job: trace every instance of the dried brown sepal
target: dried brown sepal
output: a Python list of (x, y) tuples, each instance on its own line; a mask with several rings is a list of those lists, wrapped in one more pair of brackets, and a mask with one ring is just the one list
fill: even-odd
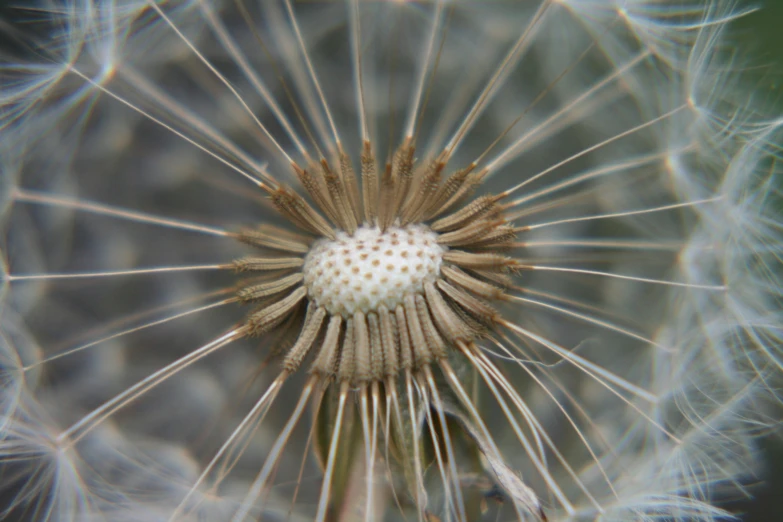
[(497, 321), (499, 316), (496, 311), (491, 305), (460, 288), (452, 285), (444, 280), (439, 280), (437, 285), (440, 290), (454, 302), (476, 319), (483, 324), (488, 325), (494, 325)]
[(265, 298), (282, 292), (292, 287), (301, 283), (303, 279), (303, 275), (301, 272), (267, 282), (248, 286), (242, 288), (237, 291), (237, 296), (241, 302), (245, 303)]
[(505, 250), (515, 248), (518, 246), (514, 243), (517, 237), (517, 229), (510, 225), (502, 225), (496, 227), (470, 245), (472, 249), (493, 250)]
[(287, 296), (264, 307), (251, 313), (247, 319), (246, 322), (250, 335), (259, 335), (269, 331), (280, 324), (289, 314), (293, 312), (296, 308), (306, 296), (308, 291), (303, 287), (299, 287)]
[(471, 340), (474, 341), (487, 336), (491, 331), (494, 324), (487, 323), (476, 319), (476, 317), (454, 302), (453, 300), (447, 299), (452, 305), (454, 312), (465, 325), (467, 325), (474, 334)]
[(350, 208), (357, 223), (363, 222), (361, 202), (359, 194), (359, 189), (357, 180), (350, 157), (340, 148), (339, 155), (340, 171), (346, 191)]
[(407, 224), (412, 222), (421, 220), (428, 206), (437, 193), (441, 184), (442, 176), (442, 172), (446, 164), (438, 159), (430, 162), (427, 168), (422, 176), (415, 180), (415, 189), (403, 208), (401, 212), (401, 220), (402, 224)]
[(405, 319), (407, 323), (410, 339), (414, 368), (419, 368), (430, 363), (433, 359), (433, 355), (424, 333), (420, 320), (416, 306), (416, 301), (413, 294), (408, 294), (404, 299), (404, 303)]
[(398, 326), (395, 318), (385, 306), (380, 306), (378, 312), (380, 327), (381, 341), (384, 357), (384, 375), (396, 377), (401, 367), (400, 360), (400, 351)]
[(327, 314), (325, 309), (314, 304), (310, 303), (299, 335), (295, 343), (287, 353), (283, 362), (283, 366), (288, 372), (293, 372), (298, 369), (310, 350), (316, 342)]
[(493, 215), (493, 211), (497, 208), (497, 202), (500, 197), (493, 195), (486, 195), (477, 198), (466, 205), (459, 210), (449, 215), (434, 222), (430, 227), (437, 232), (445, 232), (457, 229), (466, 225), (485, 215)]
[(371, 366), (370, 367), (370, 380), (374, 382), (380, 382), (384, 376), (384, 366), (385, 362), (384, 351), (382, 340), (380, 319), (377, 313), (371, 311), (367, 316)]
[(415, 148), (410, 139), (406, 139), (405, 143), (398, 149), (393, 158), (392, 165), (393, 178), (396, 184), (395, 195), (393, 210), (395, 217), (399, 216), (400, 212), (405, 202), (408, 198), (409, 192), (413, 178), (413, 168)]
[(268, 271), (275, 271), (299, 268), (303, 266), (304, 262), (303, 258), (295, 257), (262, 258), (260, 257), (249, 256), (234, 261), (233, 266), (236, 272), (240, 273), (245, 272)]
[(333, 229), (326, 220), (315, 211), (302, 197), (295, 193), (284, 188), (280, 188), (270, 196), (271, 201), (281, 214), (286, 217), (299, 228), (328, 238), (334, 240), (336, 236)]
[(293, 166), (296, 175), (303, 187), (318, 207), (333, 223), (336, 219), (336, 212), (332, 202), (329, 196), (329, 193), (324, 178), (312, 175), (310, 170), (303, 169), (294, 163)]
[(270, 360), (278, 359), (289, 351), (293, 346), (298, 338), (305, 313), (302, 306), (297, 306), (282, 322), (264, 337), (265, 344), (269, 347), (269, 351), (268, 356)]
[(370, 338), (366, 315), (360, 311), (355, 313), (353, 317), (354, 327), (355, 370), (354, 368), (354, 374), (349, 377), (355, 385), (356, 384), (369, 381), (371, 377), (371, 368), (373, 364), (371, 358)]
[(362, 193), (363, 197), (365, 219), (368, 224), (374, 224), (378, 216), (378, 181), (377, 166), (370, 142), (364, 141), (361, 156)]
[(254, 228), (250, 228), (246, 227), (239, 230), (236, 236), (239, 241), (253, 246), (291, 253), (302, 254), (307, 253), (310, 247), (310, 240), (304, 236), (292, 234), (288, 231), (280, 228), (269, 225), (262, 225)]
[(444, 261), (460, 266), (461, 268), (470, 269), (492, 271), (503, 272), (515, 267), (519, 264), (515, 259), (498, 254), (490, 253), (478, 253), (466, 252), (458, 250), (451, 250), (443, 254)]
[(398, 305), (395, 309), (395, 313), (394, 318), (396, 322), (396, 326), (395, 330), (398, 335), (400, 362), (399, 367), (403, 370), (409, 370), (413, 368), (414, 355), (409, 334), (408, 322), (406, 317), (405, 310), (402, 305)]
[(513, 285), (513, 277), (508, 273), (491, 270), (475, 269), (469, 269), (469, 272), (479, 279), (496, 285), (503, 289), (507, 289)]
[(475, 338), (478, 332), (471, 327), (472, 326), (461, 319), (453, 309), (445, 300), (439, 290), (436, 289), (434, 283), (427, 283), (425, 286), (425, 293), (428, 306), (437, 325), (442, 334), (452, 343), (460, 341), (466, 341)]
[(342, 327), (342, 316), (333, 314), (330, 318), (324, 338), (311, 368), (312, 373), (327, 377), (333, 376), (336, 370), (339, 353), (339, 344)]
[(397, 181), (394, 177), (395, 173), (391, 164), (387, 164), (380, 181), (380, 190), (378, 202), (378, 216), (379, 224), (382, 230), (386, 230), (392, 223), (395, 217), (395, 211), (394, 206), (396, 199), (396, 191)]
[(502, 218), (493, 220), (487, 219), (479, 219), (460, 228), (446, 233), (441, 234), (438, 238), (438, 242), (443, 245), (451, 247), (465, 247), (474, 248), (476, 244), (481, 244), (496, 230), (504, 225), (505, 221)]
[(491, 283), (480, 280), (470, 275), (456, 267), (448, 266), (444, 266), (441, 271), (446, 280), (457, 285), (474, 294), (480, 297), (491, 300), (504, 300), (508, 297), (505, 293), (502, 288)]
[(351, 382), (354, 378), (356, 366), (356, 349), (354, 337), (355, 331), (355, 323), (352, 317), (345, 320), (345, 324), (337, 369), (337, 377), (340, 381)]
[(337, 221), (336, 224), (341, 228), (351, 234), (355, 232), (358, 225), (344, 184), (340, 176), (332, 171), (327, 161), (324, 158), (321, 162), (321, 167), (331, 200), (335, 208)]
[(446, 356), (446, 345), (440, 333), (433, 322), (430, 315), (430, 311), (424, 296), (417, 294), (415, 298), (418, 317), (429, 351), (434, 359), (439, 359)]
[(425, 203), (423, 217), (426, 219), (433, 219), (445, 212), (450, 208), (446, 204), (451, 201), (453, 197), (467, 181), (470, 174), (476, 166), (471, 165), (466, 168), (459, 170), (451, 174), (447, 180), (443, 184), (439, 186), (431, 202)]
[(478, 172), (469, 172), (462, 183), (458, 186), (456, 190), (439, 208), (435, 209), (428, 215), (428, 219), (433, 219), (465, 201), (475, 190), (481, 183), (487, 173), (486, 169)]

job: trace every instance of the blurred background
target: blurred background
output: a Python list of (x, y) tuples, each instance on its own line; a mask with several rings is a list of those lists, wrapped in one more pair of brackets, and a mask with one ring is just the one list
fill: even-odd
[[(755, 8), (759, 9), (741, 18), (734, 23), (735, 32), (732, 40), (726, 43), (738, 51), (736, 64), (745, 67), (748, 84), (757, 94), (757, 101), (770, 107), (779, 115), (783, 115), (783, 0), (739, 0), (737, 5), (748, 9)], [(751, 481), (747, 489), (748, 497), (727, 500), (723, 506), (733, 512), (743, 522), (783, 522), (783, 407), (778, 403), (774, 417), (780, 425), (777, 434), (770, 435), (760, 441), (762, 465), (755, 481)], [(24, 53), (23, 49), (7, 36), (12, 27), (35, 31), (36, 24), (26, 24), (32, 19), (30, 11), (19, 7), (25, 5), (25, 0), (19, 0), (15, 6), (0, 0), (0, 53)], [(783, 191), (783, 178), (779, 188)], [(783, 149), (783, 144), (778, 144), (778, 149)]]

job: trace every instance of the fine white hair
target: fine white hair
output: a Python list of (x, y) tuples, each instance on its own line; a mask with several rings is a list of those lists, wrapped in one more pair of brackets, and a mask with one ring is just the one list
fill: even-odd
[[(369, 494), (347, 478), (328, 520), (461, 520), (469, 508), (491, 520), (717, 520), (731, 517), (722, 502), (747, 493), (759, 468), (757, 438), (774, 429), (783, 372), (781, 293), (783, 246), (780, 149), (783, 121), (742, 74), (744, 54), (735, 50), (729, 24), (747, 13), (730, 0), (477, 0), (298, 2), (287, 0), (39, 0), (19, 8), (15, 21), (0, 26), (9, 44), (0, 51), (0, 209), (3, 226), (0, 307), (0, 518), (35, 521), (322, 520), (323, 470), (308, 455), (315, 443), (300, 425), (276, 446), (309, 376), (300, 370), (278, 395), (279, 355), (288, 339), (233, 335), (246, 310), (231, 301), (237, 280), (226, 266), (249, 251), (231, 235), (237, 225), (286, 225), (260, 187), (285, 185), (304, 193), (292, 164), (310, 166), (345, 152), (357, 165), (366, 141), (384, 165), (407, 138), (414, 142), (419, 162), (445, 155), (455, 170), (475, 163), (486, 191), (504, 195), (504, 217), (517, 227), (520, 269), (497, 308), (506, 323), (481, 339), (475, 356), (449, 362), (481, 414), (475, 426), (453, 397), (416, 388), (422, 425), (447, 414), (460, 462), (446, 471), (434, 430), (422, 436), (431, 454), (421, 491), (412, 492), (410, 469), (394, 463), (395, 445), (380, 448)], [(274, 480), (253, 483), (272, 454)]]

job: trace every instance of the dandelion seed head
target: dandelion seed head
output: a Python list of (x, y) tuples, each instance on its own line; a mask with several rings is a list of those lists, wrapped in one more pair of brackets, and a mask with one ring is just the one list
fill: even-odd
[(744, 489), (757, 467), (756, 437), (775, 425), (766, 408), (781, 374), (779, 176), (780, 121), (740, 80), (744, 57), (729, 50), (726, 26), (744, 12), (725, 1), (360, 2), (82, 1), (44, 5), (34, 17), (49, 24), (45, 31), (12, 28), (31, 53), (2, 59), (0, 106), (3, 248), (0, 356), (0, 472), (15, 479), (0, 487), (3, 510), (25, 520), (583, 520), (714, 520), (728, 517), (717, 502)]

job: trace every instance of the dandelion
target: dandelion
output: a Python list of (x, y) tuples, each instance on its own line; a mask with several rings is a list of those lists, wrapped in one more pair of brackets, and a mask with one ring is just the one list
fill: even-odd
[(728, 495), (743, 494), (757, 467), (753, 438), (775, 427), (766, 412), (781, 374), (779, 192), (775, 184), (781, 124), (745, 90), (726, 46), (725, 26), (743, 13), (724, 1), (665, 4), (653, 1), (417, 2), (169, 1), (95, 2), (55, 2), (21, 10), (30, 22), (5, 29), (25, 51), (3, 61), (2, 128), (4, 259), (0, 397), (1, 514), (19, 520), (459, 520), (713, 520), (731, 516), (719, 506)]

